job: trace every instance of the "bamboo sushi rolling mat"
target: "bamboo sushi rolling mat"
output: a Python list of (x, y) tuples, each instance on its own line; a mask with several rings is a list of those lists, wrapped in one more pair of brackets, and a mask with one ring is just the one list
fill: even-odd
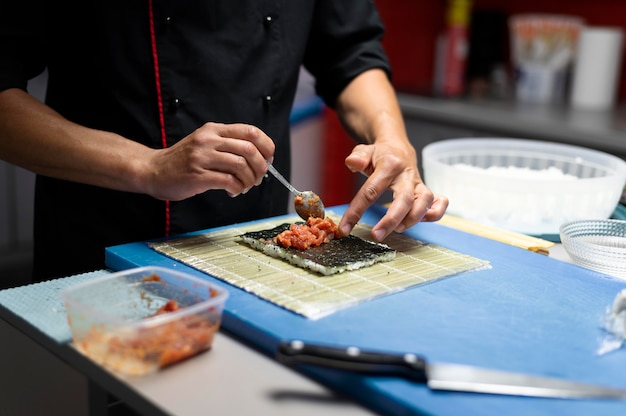
[[(370, 299), (460, 273), (490, 267), (489, 262), (435, 245), (422, 242), (401, 234), (392, 234), (384, 243), (398, 252), (393, 260), (355, 270), (326, 276), (293, 265), (284, 260), (274, 258), (254, 249), (242, 242), (239, 236), (246, 232), (270, 229), (282, 224), (301, 221), (298, 216), (256, 222), (252, 225), (236, 226), (216, 231), (148, 244), (156, 251), (280, 306), (310, 319), (318, 319), (337, 311)], [(371, 227), (363, 224), (358, 224), (351, 233), (366, 240), (370, 240)]]

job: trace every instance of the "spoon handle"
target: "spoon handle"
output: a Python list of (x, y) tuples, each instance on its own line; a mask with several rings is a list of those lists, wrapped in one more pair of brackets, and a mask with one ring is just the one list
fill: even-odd
[(272, 164), (268, 163), (268, 169), (271, 174), (277, 179), (289, 190), (294, 194), (297, 195), (301, 193), (293, 187), (273, 166)]

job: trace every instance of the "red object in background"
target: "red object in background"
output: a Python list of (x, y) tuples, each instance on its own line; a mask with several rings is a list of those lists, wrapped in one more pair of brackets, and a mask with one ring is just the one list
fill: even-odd
[(446, 96), (459, 96), (463, 94), (465, 90), (465, 81), (464, 83), (468, 45), (468, 28), (463, 26), (450, 26), (446, 32), (446, 36), (445, 40), (446, 44), (444, 71), (442, 79), (442, 93)]
[(444, 30), (444, 19), (445, 1), (439, 0), (417, 1), (411, 0), (374, 0), (379, 11), (386, 31), (382, 42), (391, 63), (393, 74), (393, 84), (399, 90), (417, 93), (431, 92), (432, 87), (434, 60), (437, 34)]
[[(445, 0), (375, 0), (386, 30), (383, 42), (393, 69), (393, 84), (400, 91), (415, 93), (428, 93), (432, 91), (433, 73), (437, 35), (445, 31)], [(550, 0), (473, 0), (473, 9), (495, 9), (509, 15), (520, 13), (553, 13), (582, 16), (587, 24), (598, 26), (618, 26), (626, 29), (626, 2), (618, 0)], [(619, 99), (626, 99), (626, 65), (623, 65), (620, 76)]]
[(465, 72), (468, 53), (469, 33), (469, 25), (471, 9), (471, 0), (448, 0), (448, 8), (446, 14), (445, 49), (445, 58), (443, 64), (442, 93), (447, 96), (459, 96), (463, 94), (465, 89)]
[(335, 112), (325, 106), (323, 115), (324, 125), (323, 131), (322, 146), (323, 173), (320, 196), (325, 206), (343, 205), (351, 201), (356, 189), (356, 180), (355, 176), (345, 165), (345, 159), (351, 152), (355, 144), (352, 138), (344, 131), (338, 118)]

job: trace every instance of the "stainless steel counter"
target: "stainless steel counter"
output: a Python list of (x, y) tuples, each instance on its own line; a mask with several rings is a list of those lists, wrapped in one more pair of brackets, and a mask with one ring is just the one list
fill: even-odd
[[(408, 94), (399, 94), (399, 101), (408, 125), (413, 121), (435, 124), (450, 130), (450, 137), (465, 133), (475, 136), (484, 135), (535, 139), (562, 142), (601, 150), (626, 158), (626, 107), (620, 106), (613, 111), (593, 111), (572, 109), (566, 106), (532, 105), (503, 100), (481, 99), (451, 99), (437, 98)], [(440, 136), (431, 139), (444, 138)]]
[[(159, 372), (141, 377), (124, 377), (116, 375), (93, 363), (67, 343), (60, 343), (39, 329), (34, 316), (18, 314), (0, 304), (0, 381), (0, 414), (4, 416), (78, 416), (85, 415), (98, 416), (107, 414), (106, 390), (141, 414), (153, 416), (178, 415), (185, 416), (213, 414), (218, 415), (318, 415), (328, 413), (339, 416), (364, 416), (374, 414), (353, 401), (338, 396), (329, 389), (282, 365), (222, 331), (217, 334), (211, 350)], [(27, 286), (19, 292), (30, 293)], [(37, 302), (31, 295), (25, 297)]]

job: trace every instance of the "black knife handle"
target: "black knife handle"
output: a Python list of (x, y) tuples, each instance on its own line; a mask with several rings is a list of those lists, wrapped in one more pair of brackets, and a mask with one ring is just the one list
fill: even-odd
[(400, 377), (407, 378), (423, 383), (427, 382), (426, 362), (422, 357), (410, 353), (404, 354), (370, 351), (364, 351), (356, 347), (334, 347), (315, 344), (308, 344), (299, 340), (281, 342), (276, 355), (277, 360), (287, 365), (309, 364), (376, 375)]

